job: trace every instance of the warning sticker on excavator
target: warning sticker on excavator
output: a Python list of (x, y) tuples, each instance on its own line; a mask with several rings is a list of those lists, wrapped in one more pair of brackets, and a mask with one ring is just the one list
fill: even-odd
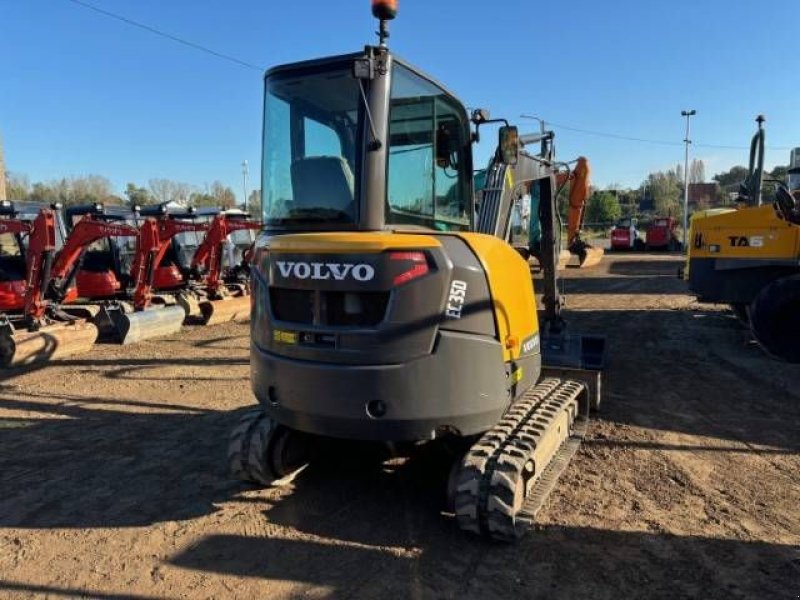
[(275, 342), (287, 344), (298, 344), (298, 334), (294, 332), (291, 332), (279, 330), (273, 330), (273, 339)]

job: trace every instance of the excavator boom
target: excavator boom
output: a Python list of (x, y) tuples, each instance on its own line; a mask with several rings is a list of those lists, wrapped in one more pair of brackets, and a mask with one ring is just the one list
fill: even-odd
[(209, 298), (199, 303), (204, 324), (209, 325), (235, 320), (246, 320), (250, 314), (250, 291), (246, 285), (233, 286), (230, 290), (225, 284), (223, 277), (223, 252), (225, 241), (230, 234), (242, 230), (251, 230), (260, 231), (262, 226), (261, 222), (243, 218), (232, 218), (228, 215), (220, 214), (214, 217), (205, 238), (195, 254), (192, 263), (192, 271), (202, 273), (202, 284), (206, 290)]
[(560, 172), (557, 176), (559, 186), (570, 181), (567, 241), (567, 247), (569, 252), (577, 256), (579, 260), (579, 267), (589, 267), (599, 264), (604, 254), (603, 249), (593, 247), (581, 238), (581, 232), (583, 225), (586, 205), (591, 194), (590, 173), (590, 168), (588, 160), (582, 156), (577, 159), (576, 167), (569, 173)]

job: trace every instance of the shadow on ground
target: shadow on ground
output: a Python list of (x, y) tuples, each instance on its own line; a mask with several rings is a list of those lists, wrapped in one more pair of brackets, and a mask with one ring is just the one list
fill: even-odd
[(300, 532), (289, 537), (225, 535), (210, 535), (169, 560), (171, 564), (187, 569), (266, 580), (292, 581), (305, 586), (323, 586), (337, 597), (360, 598), (390, 597), (471, 598), (582, 598), (781, 597), (791, 590), (800, 568), (796, 552), (789, 546), (667, 534), (657, 531), (628, 532), (553, 525), (539, 527), (515, 547), (474, 540), (457, 531), (453, 522), (439, 515), (440, 482), (434, 483), (441, 475), (413, 460), (392, 475), (373, 468), (310, 470), (300, 477), (291, 493), (264, 511), (262, 528), (275, 524)]
[(798, 425), (800, 421), (800, 367), (771, 359), (754, 343), (736, 318), (725, 312), (686, 310), (654, 310), (612, 311), (567, 311), (566, 316), (572, 332), (602, 334), (607, 337), (608, 366), (604, 374), (604, 405), (601, 418), (621, 423), (772, 447), (793, 452), (800, 452)]
[[(40, 393), (0, 388), (0, 408), (40, 413), (41, 417), (7, 418), (0, 420), (0, 527), (43, 528), (129, 527), (196, 517), (215, 511), (214, 503), (228, 498), (240, 489), (228, 476), (225, 456), (228, 433), (239, 417), (237, 413), (193, 409), (173, 403), (144, 403), (116, 398), (91, 398), (51, 395), (44, 399)], [(156, 412), (131, 412), (144, 407)]]

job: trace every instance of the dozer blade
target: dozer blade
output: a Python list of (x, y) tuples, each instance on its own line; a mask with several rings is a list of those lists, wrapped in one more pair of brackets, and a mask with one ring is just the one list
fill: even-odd
[(203, 317), (203, 323), (206, 325), (213, 325), (226, 322), (235, 321), (243, 322), (249, 320), (251, 308), (251, 299), (249, 295), (243, 296), (233, 296), (218, 300), (208, 300), (200, 303), (200, 307)]
[(25, 366), (87, 352), (92, 348), (98, 336), (98, 329), (93, 325), (81, 320), (77, 320), (69, 323), (58, 323), (44, 327), (35, 332), (21, 331), (15, 331), (8, 323), (0, 328), (0, 367), (12, 367)]
[(115, 307), (104, 307), (98, 319), (103, 321), (106, 325), (110, 323), (111, 327), (103, 329), (111, 334), (104, 339), (127, 345), (154, 338), (170, 335), (179, 332), (185, 318), (184, 309), (178, 306), (160, 308), (150, 308), (140, 311), (126, 312)]
[(558, 367), (580, 369), (601, 370), (605, 367), (606, 353), (606, 336), (574, 334), (563, 332), (558, 333), (541, 333), (542, 364), (547, 367)]
[(592, 410), (599, 410), (601, 398), (601, 373), (605, 366), (606, 360), (606, 337), (597, 335), (570, 334), (562, 331), (558, 333), (543, 333), (541, 337), (542, 363), (542, 372), (543, 376), (560, 378), (581, 381), (587, 388), (589, 393), (589, 402)]

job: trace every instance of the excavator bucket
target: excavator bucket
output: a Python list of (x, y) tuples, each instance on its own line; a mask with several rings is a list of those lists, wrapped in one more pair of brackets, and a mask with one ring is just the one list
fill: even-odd
[(104, 306), (98, 316), (97, 321), (103, 333), (103, 340), (112, 341), (125, 345), (131, 344), (150, 339), (170, 335), (179, 332), (186, 315), (183, 308), (179, 306), (174, 306), (159, 308), (150, 308), (140, 311), (127, 311), (123, 308), (118, 306)]
[(600, 248), (594, 247), (582, 240), (578, 239), (570, 246), (569, 251), (578, 258), (578, 268), (586, 268), (594, 266), (600, 263), (604, 255), (604, 249)]
[(200, 305), (200, 301), (197, 296), (191, 293), (181, 293), (177, 295), (176, 300), (178, 305), (183, 308), (186, 318), (202, 318), (203, 316)]
[(68, 322), (50, 325), (33, 332), (17, 330), (8, 322), (0, 323), (0, 367), (19, 367), (88, 352), (96, 342), (99, 330), (93, 325), (82, 320)]
[(200, 307), (203, 317), (203, 323), (206, 325), (213, 325), (232, 321), (245, 322), (249, 320), (251, 308), (251, 295), (243, 295), (241, 296), (231, 296), (218, 300), (207, 300), (200, 303)]
[(600, 248), (592, 247), (587, 246), (582, 254), (579, 255), (579, 268), (585, 268), (595, 266), (601, 262), (604, 255), (604, 249)]

